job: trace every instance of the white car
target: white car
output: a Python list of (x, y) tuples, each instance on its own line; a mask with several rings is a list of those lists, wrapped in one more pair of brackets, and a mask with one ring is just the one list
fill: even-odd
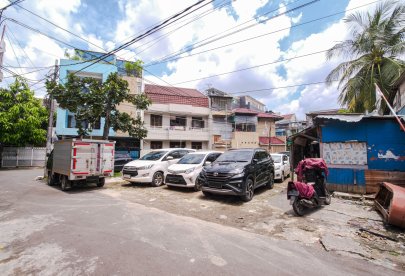
[(164, 174), (169, 166), (173, 164), (178, 162), (183, 156), (191, 152), (195, 151), (194, 149), (180, 148), (168, 148), (162, 149), (154, 150), (146, 154), (139, 159), (130, 162), (124, 165), (122, 173), (122, 178), (127, 181), (131, 182), (150, 183), (154, 186), (161, 186), (164, 182)]
[(170, 187), (170, 186), (187, 187), (193, 187), (197, 191), (201, 190), (201, 186), (196, 179), (204, 166), (209, 164), (216, 160), (222, 153), (217, 151), (196, 151), (188, 154), (181, 158), (176, 164), (170, 165), (165, 175), (165, 184)]
[(271, 156), (274, 162), (275, 172), (275, 180), (279, 180), (284, 183), (284, 179), (289, 176), (291, 172), (289, 158), (286, 154), (271, 154)]

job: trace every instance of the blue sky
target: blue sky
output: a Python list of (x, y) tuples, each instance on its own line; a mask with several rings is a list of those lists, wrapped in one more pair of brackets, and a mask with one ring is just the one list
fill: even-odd
[[(217, 0), (212, 3), (205, 1), (207, 5), (175, 23), (119, 52), (118, 57), (131, 60), (140, 59), (145, 62), (145, 83), (194, 88), (202, 92), (209, 87), (214, 87), (236, 96), (250, 95), (264, 102), (268, 109), (282, 114), (293, 113), (303, 120), (306, 112), (339, 107), (337, 99), (339, 93), (336, 86), (327, 87), (323, 84), (310, 84), (324, 81), (326, 75), (342, 60), (326, 60), (324, 51), (348, 37), (348, 29), (343, 20), (346, 15), (356, 11), (372, 11), (379, 1), (361, 0), (318, 0), (279, 0), (275, 1), (255, 0)], [(111, 50), (128, 41), (156, 24), (196, 2), (189, 0), (118, 0), (114, 1), (98, 0), (25, 0), (20, 5), (24, 8), (75, 34), (74, 36), (16, 6), (9, 8), (3, 12), (3, 25), (7, 24), (5, 40), (7, 50), (2, 61), (7, 69), (19, 74), (40, 70), (26, 75), (38, 97), (43, 97), (45, 93), (42, 80), (56, 59), (64, 58), (64, 52), (74, 47), (86, 50), (103, 51)], [(176, 59), (152, 65), (163, 58), (177, 54), (184, 49), (188, 49)], [(9, 72), (4, 72), (5, 79), (0, 85), (5, 86), (13, 80)], [(16, 24), (14, 20), (52, 37), (47, 37)], [(0, 0), (0, 7), (7, 5), (8, 1)]]

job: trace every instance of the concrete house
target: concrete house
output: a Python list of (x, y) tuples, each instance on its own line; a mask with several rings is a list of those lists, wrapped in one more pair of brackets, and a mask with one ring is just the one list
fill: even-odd
[(330, 190), (335, 191), (362, 193), (375, 193), (378, 189), (378, 183), (385, 181), (400, 185), (405, 185), (405, 135), (394, 116), (387, 116), (356, 114), (320, 114), (312, 118), (313, 125), (303, 131), (292, 136), (292, 162), (294, 169), (299, 161), (307, 157), (319, 157), (324, 159), (329, 169), (329, 175), (327, 179), (327, 185)]
[(209, 104), (211, 112), (212, 122), (211, 134), (212, 136), (211, 143), (212, 141), (212, 148), (216, 150), (225, 150), (231, 147), (232, 133), (232, 124), (231, 120), (232, 110), (233, 97), (224, 92), (214, 88), (210, 88), (206, 90), (206, 94), (209, 99)]
[(145, 84), (145, 94), (151, 99), (152, 103), (144, 113), (144, 120), (148, 133), (147, 137), (142, 140), (142, 155), (153, 149), (183, 147), (206, 150), (211, 148), (210, 137), (210, 126), (209, 122), (210, 110), (207, 96), (194, 89), (164, 86)]
[[(89, 77), (97, 79), (102, 82), (105, 81), (110, 73), (118, 72), (121, 77), (127, 81), (129, 85), (130, 93), (142, 93), (143, 89), (143, 85), (142, 76), (132, 75), (128, 77), (125, 68), (125, 60), (120, 60), (114, 54), (93, 65), (91, 60), (102, 56), (103, 53), (88, 51), (76, 50), (76, 54), (80, 59), (80, 61), (67, 59), (60, 59), (60, 73), (59, 80), (62, 84), (66, 81), (69, 73), (74, 73), (79, 77)], [(67, 138), (77, 137), (78, 124), (88, 124), (88, 122), (76, 122), (73, 112), (58, 107), (56, 111), (57, 117), (55, 132), (58, 137), (62, 139)], [(110, 129), (109, 134), (109, 139), (116, 141), (116, 152), (129, 152), (133, 158), (139, 157), (140, 140), (129, 137), (126, 133), (116, 132)], [(101, 138), (104, 126), (104, 118), (100, 118), (100, 120), (92, 124), (93, 131), (89, 134), (93, 138)], [(128, 103), (124, 103), (117, 108), (134, 116), (140, 115), (142, 118), (143, 114), (142, 111), (137, 111), (133, 106)]]

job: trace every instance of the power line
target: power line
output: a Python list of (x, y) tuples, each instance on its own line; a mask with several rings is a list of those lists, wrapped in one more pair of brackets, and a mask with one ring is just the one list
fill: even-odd
[[(142, 45), (136, 48), (140, 48), (154, 42), (153, 44), (143, 50), (136, 53), (136, 55), (138, 55), (151, 47), (156, 44), (160, 41), (165, 37), (172, 33), (195, 21), (204, 17), (215, 11), (232, 3), (233, 2), (225, 0), (218, 6), (220, 7), (213, 8), (203, 12), (190, 19), (189, 21), (182, 25), (172, 30), (167, 33), (163, 34), (155, 39), (153, 39)], [(179, 24), (183, 22), (184, 21), (178, 21)]]
[(31, 64), (34, 68), (35, 66), (32, 61), (29, 57), (27, 53), (26, 53), (24, 49), (17, 38), (14, 36), (13, 32), (10, 31), (12, 30), (5, 30), (10, 33), (13, 38), (17, 43), (19, 47), (25, 55), (27, 59), (25, 60), (28, 60)]
[[(188, 55), (184, 56), (178, 56), (180, 55), (187, 52), (188, 51), (184, 51), (177, 54), (174, 54), (161, 61), (157, 61), (150, 64), (145, 65), (145, 67), (147, 67), (155, 65), (172, 61), (175, 61), (180, 59), (187, 58), (200, 54), (208, 52), (222, 48), (234, 45), (252, 40), (259, 38), (276, 33), (294, 28), (301, 26), (318, 21), (341, 14), (345, 13), (348, 11), (356, 9), (373, 4), (377, 2), (382, 1), (380, 0), (370, 3), (366, 4), (350, 9), (344, 11), (338, 12), (321, 17), (288, 27), (280, 29), (260, 35), (252, 37), (231, 43), (212, 48), (202, 51), (194, 53), (189, 53)], [(193, 50), (195, 49), (194, 47)]]
[[(170, 17), (162, 23), (152, 28), (141, 35), (140, 35), (136, 37), (130, 41), (103, 55), (97, 60), (86, 66), (77, 71), (76, 72), (76, 73), (84, 70), (85, 69), (98, 62), (129, 46), (138, 41), (154, 33), (184, 17), (193, 12), (201, 8), (207, 4), (204, 5), (195, 9), (196, 10), (188, 11), (191, 9), (205, 1), (206, 0), (199, 0), (198, 2), (188, 7), (182, 11)], [(214, 1), (210, 1), (209, 3), (213, 2)], [(184, 14), (187, 12), (189, 12), (190, 13)]]
[[(209, 44), (217, 41), (240, 32), (244, 31), (259, 24), (263, 23), (280, 16), (294, 11), (315, 3), (319, 1), (320, 0), (314, 0), (301, 5), (300, 5), (284, 12), (260, 21), (256, 21), (256, 22), (240, 29), (239, 29), (227, 34), (225, 34), (217, 38), (214, 38), (214, 37), (227, 32), (238, 27), (250, 22), (251, 21), (256, 19), (252, 19), (236, 26), (219, 33), (197, 42), (189, 46), (190, 48), (191, 46), (193, 50)], [(166, 56), (162, 58), (155, 62), (161, 63), (164, 62), (169, 58), (182, 54), (188, 51), (187, 49), (185, 50), (181, 50), (170, 55)], [(156, 64), (153, 62), (146, 65), (144, 66), (146, 67)], [(273, 10), (266, 13), (264, 14), (267, 14), (277, 10)], [(209, 41), (202, 43), (202, 42), (207, 40)]]
[(21, 67), (21, 65), (14, 49), (13, 44), (12, 44), (7, 32), (6, 33), (6, 37), (8, 40), (10, 44), (12, 51), (13, 52), (17, 62), (20, 67)]
[(20, 5), (16, 4), (18, 7), (35, 16), (58, 28), (84, 41), (104, 51), (104, 49), (103, 48), (80, 36), (58, 25), (43, 17), (27, 9)]
[(265, 66), (269, 65), (283, 62), (288, 61), (295, 60), (293, 59), (301, 58), (317, 54), (323, 53), (328, 51), (329, 49), (325, 50), (324, 50), (311, 53), (293, 57), (294, 58), (283, 59), (267, 63), (249, 67), (244, 68), (232, 71), (221, 73), (213, 75), (206, 77), (199, 78), (186, 81), (179, 82), (174, 84), (175, 85), (191, 82), (210, 78), (220, 76), (238, 72), (249, 70)]

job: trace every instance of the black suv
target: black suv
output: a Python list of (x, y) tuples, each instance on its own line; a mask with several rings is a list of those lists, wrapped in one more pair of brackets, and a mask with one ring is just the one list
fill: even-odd
[(232, 149), (225, 152), (221, 155), (211, 164), (203, 168), (199, 176), (201, 182), (204, 195), (208, 195), (212, 193), (219, 194), (235, 195), (240, 196), (243, 201), (250, 201), (253, 197), (255, 189), (266, 184), (271, 189), (274, 184), (274, 164), (272, 158), (264, 149), (258, 148), (252, 149)]

